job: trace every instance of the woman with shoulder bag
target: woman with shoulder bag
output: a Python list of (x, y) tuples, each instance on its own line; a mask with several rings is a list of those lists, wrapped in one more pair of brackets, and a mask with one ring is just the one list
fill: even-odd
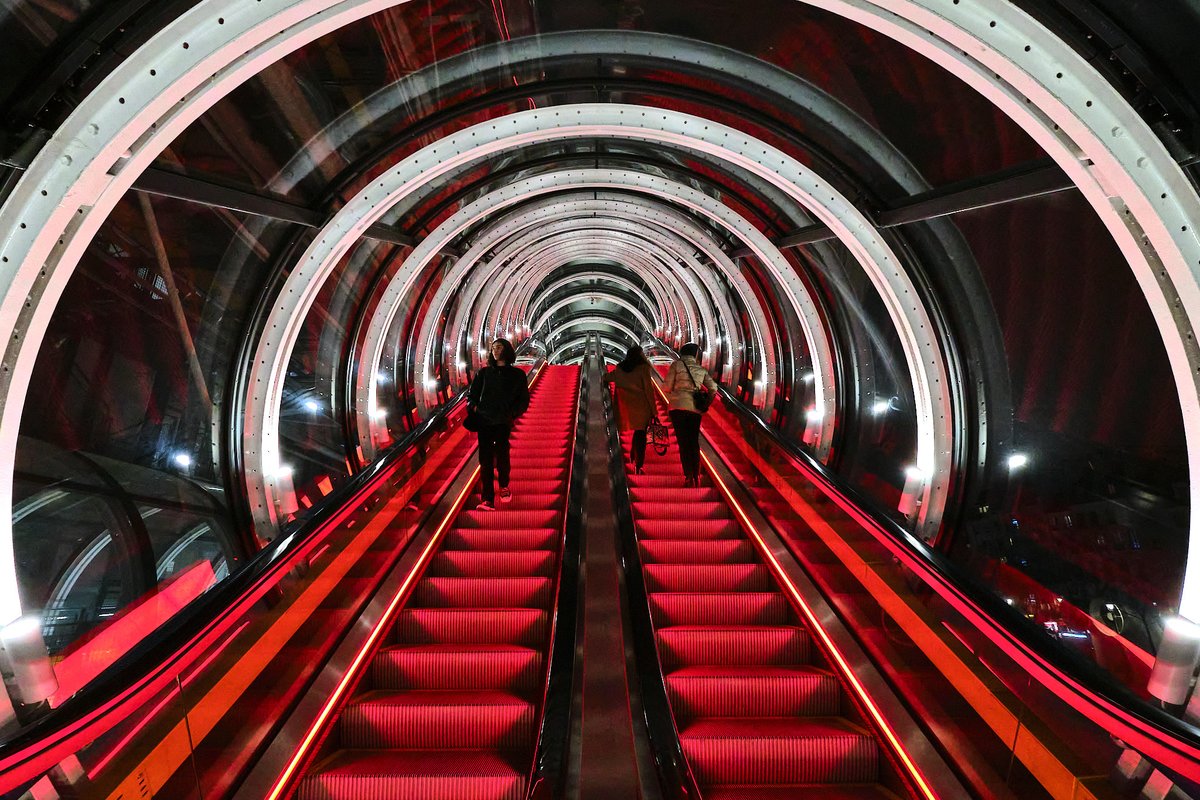
[(468, 417), (473, 418), (470, 428), (476, 431), (478, 439), (478, 456), (481, 469), (481, 500), (477, 510), (494, 510), (496, 498), (495, 482), (498, 476), (500, 502), (508, 502), (512, 499), (509, 484), (511, 467), (510, 460), (510, 437), (512, 424), (529, 406), (529, 395), (526, 373), (514, 365), (516, 354), (512, 345), (507, 339), (498, 339), (490, 344), (487, 365), (477, 374), (468, 391)]
[(716, 396), (716, 384), (706, 369), (699, 364), (700, 347), (694, 343), (687, 343), (680, 350), (680, 358), (668, 368), (664, 387), (670, 399), (670, 418), (674, 429), (685, 479), (684, 487), (697, 487), (699, 476), (699, 438), (702, 416)]
[(639, 345), (629, 347), (624, 359), (604, 377), (604, 384), (615, 384), (617, 397), (616, 410), (618, 429), (622, 431), (633, 431), (631, 455), (637, 474), (642, 474), (647, 443), (647, 427), (656, 416), (652, 368)]

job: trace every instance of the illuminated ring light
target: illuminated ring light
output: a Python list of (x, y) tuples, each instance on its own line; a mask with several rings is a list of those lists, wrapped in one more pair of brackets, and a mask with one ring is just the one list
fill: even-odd
[[(626, 227), (659, 242), (684, 262), (704, 271), (691, 252), (677, 244), (680, 237), (722, 267), (754, 321), (757, 335), (769, 333), (767, 317), (748, 281), (714, 241), (690, 219), (660, 202), (592, 191), (585, 194), (559, 195), (508, 215), (475, 239), (473, 244), (441, 286), (458, 288), (463, 274), (502, 238), (530, 230), (533, 237), (560, 230), (572, 230), (587, 224), (600, 225), (603, 217), (616, 216)], [(397, 283), (421, 272), (440, 249), (451, 243), (460, 230), (469, 229), (495, 212), (531, 195), (555, 192), (564, 185), (576, 189), (596, 185), (584, 182), (584, 177), (594, 175), (641, 186), (637, 173), (620, 171), (565, 170), (512, 184), (480, 198), (455, 214), (436, 229), (408, 257), (384, 293), (384, 304), (390, 305), (392, 299), (402, 297), (408, 285)], [(676, 301), (683, 299), (685, 309), (694, 314), (696, 300), (706, 294), (689, 270), (667, 270), (667, 276), (687, 282), (692, 291), (674, 295)], [(516, 239), (514, 245), (505, 245), (491, 260), (493, 275), (526, 239)], [(449, 290), (436, 293), (428, 318), (440, 318)], [(473, 337), (487, 334), (476, 325), (462, 329), (460, 314), (449, 325), (449, 330), (466, 330)], [(760, 350), (770, 354), (759, 370), (774, 375), (773, 349), (758, 341)], [(465, 292), (473, 298), (477, 282), (487, 284), (491, 274), (479, 273), (466, 284)], [(428, 351), (422, 351), (417, 366), (421, 374), (429, 373)], [(664, 237), (642, 233), (649, 222), (663, 229)], [(752, 228), (742, 224), (736, 232), (754, 236)], [(369, 396), (369, 388), (360, 384), (358, 397)], [(391, 320), (377, 324), (375, 330), (387, 330)], [(369, 420), (360, 416), (364, 431), (369, 429)], [(425, 341), (429, 331), (423, 331), (417, 341)], [(516, 278), (505, 283), (521, 285)], [(829, 361), (828, 374), (832, 375), (832, 365)], [(709, 318), (704, 327), (713, 327)], [(788, 263), (779, 255), (778, 263)]]
[[(188, 125), (249, 76), (322, 35), (398, 2), (312, 0), (294, 5), (288, 0), (201, 0), (132, 53), (79, 104), (31, 164), (0, 213), (0, 333), (7, 344), (0, 368), (0, 441), (7, 452), (14, 451), (34, 363), (53, 310), (85, 247), (133, 180)], [(823, 0), (809, 3), (876, 29), (935, 61), (980, 91), (1037, 140), (1076, 183), (1126, 255), (1159, 327), (1180, 393), (1191, 475), (1200, 472), (1200, 395), (1191, 316), (1200, 312), (1200, 242), (1194, 237), (1200, 201), (1160, 140), (1087, 60), (1021, 10), (1007, 3), (945, 5), (939, 0), (852, 3)], [(1200, 610), (1200, 540), (1200, 482), (1191, 481), (1191, 540), (1181, 613), (1195, 618)], [(16, 587), (11, 545), (12, 459), (0, 462), (0, 571), (0, 586)], [(20, 601), (11, 587), (0, 598), (0, 623), (20, 614)]]
[[(476, 268), (464, 258), (460, 263), (473, 270), (458, 292), (459, 309), (448, 322), (447, 330), (477, 335), (482, 331), (496, 330), (498, 319), (508, 311), (504, 303), (495, 302), (497, 297), (512, 293), (512, 287), (534, 285), (555, 268), (573, 260), (601, 259), (625, 263), (640, 274), (686, 283), (687, 290), (676, 283), (675, 306), (682, 306), (686, 316), (694, 319), (696, 314), (711, 327), (715, 312), (703, 296), (696, 298), (703, 289), (695, 277), (669, 269), (666, 262), (673, 260), (646, 249), (645, 242), (655, 232), (633, 223), (605, 223), (601, 218), (595, 221), (569, 220), (530, 227), (529, 232), (505, 247), (484, 267)], [(477, 303), (488, 310), (486, 321), (472, 320), (469, 325), (462, 325), (461, 320), (467, 309)], [(425, 319), (439, 318), (447, 303), (455, 298), (442, 292), (431, 303), (432, 311)], [(417, 368), (427, 372), (429, 354), (428, 350), (422, 352)], [(425, 325), (417, 341), (426, 341), (433, 336), (429, 326)], [(445, 282), (456, 286), (463, 276), (455, 274)], [(674, 244), (664, 239), (660, 246), (665, 250)], [(521, 264), (516, 270), (506, 269), (511, 262)], [(524, 252), (525, 247), (536, 247), (532, 252)], [(503, 281), (497, 280), (499, 273), (505, 273)], [(637, 232), (633, 236), (623, 231)]]
[[(539, 250), (524, 255), (517, 247), (511, 260), (522, 264), (516, 271), (505, 270), (510, 258), (498, 258), (485, 265), (473, 269), (465, 283), (460, 283), (464, 276), (451, 274), (445, 284), (459, 286), (454, 296), (435, 296), (416, 341), (425, 343), (418, 357), (417, 368), (422, 375), (430, 373), (433, 340), (438, 333), (433, 328), (448, 303), (455, 299), (458, 304), (453, 314), (448, 316), (444, 334), (455, 341), (446, 343), (458, 353), (465, 335), (476, 340), (502, 332), (507, 326), (502, 323), (506, 314), (501, 300), (513, 287), (538, 282), (555, 268), (573, 261), (602, 259), (623, 262), (643, 274), (655, 274), (654, 258), (625, 242), (617, 242), (614, 235), (597, 240), (598, 235), (584, 231), (575, 231), (565, 234), (556, 230), (548, 240), (538, 239)], [(685, 291), (679, 294), (694, 306), (691, 294)], [(528, 319), (518, 319), (535, 330), (541, 326), (530, 324)], [(429, 397), (419, 398), (419, 402), (433, 402)], [(711, 309), (704, 309), (701, 316), (711, 315)], [(653, 324), (644, 319), (648, 330), (653, 330)], [(564, 236), (574, 237), (569, 241), (564, 240)], [(534, 231), (539, 238), (543, 233)]]
[[(457, 212), (413, 250), (380, 296), (381, 313), (372, 320), (365, 341), (356, 394), (360, 410), (360, 430), (370, 430), (371, 421), (365, 409), (373, 408), (375, 370), (369, 368), (380, 360), (384, 332), (389, 330), (400, 300), (410, 289), (411, 283), (438, 250), (471, 227), (476, 220), (533, 196), (570, 189), (635, 190), (688, 208), (727, 228), (750, 247), (785, 286), (791, 280), (804, 293), (790, 297), (801, 323), (806, 342), (815, 364), (832, 365), (831, 349), (817, 309), (788, 262), (757, 228), (711, 197), (687, 186), (643, 173), (621, 170), (572, 169), (531, 177), (496, 190)], [(474, 151), (499, 145), (487, 139), (512, 126), (522, 130), (511, 139), (523, 143), (535, 134), (525, 128), (538, 125), (540, 118), (553, 127), (539, 132), (538, 141), (583, 135), (617, 138), (655, 136), (654, 128), (605, 125), (604, 119), (646, 115), (668, 121), (680, 129), (705, 128), (715, 139), (725, 132), (724, 141), (740, 142), (741, 136), (718, 125), (684, 115), (605, 104), (523, 112), (465, 130), (421, 151), (426, 162), (434, 158), (439, 175), (447, 161), (459, 158), (458, 142), (471, 142)], [(822, 413), (820, 430), (831, 431), (833, 410), (830, 371), (818, 370), (815, 390)], [(775, 373), (774, 348), (764, 348), (760, 370), (770, 388)], [(321, 251), (336, 253), (343, 245), (330, 246), (319, 241), (311, 245), (307, 259), (318, 259)], [(348, 213), (350, 208), (364, 214), (356, 197), (337, 216)], [(732, 263), (714, 248), (710, 251), (718, 263)], [(747, 148), (769, 148), (766, 144), (744, 142)], [(380, 182), (385, 191), (392, 176), (386, 174)], [(439, 154), (438, 147), (455, 152), (449, 157)], [(579, 127), (561, 126), (563, 117)], [(304, 275), (303, 265), (292, 276)], [(675, 135), (665, 134), (674, 143)]]
[[(444, 245), (455, 231), (472, 226), (476, 220), (485, 219), (494, 207), (509, 205), (514, 197), (522, 197), (555, 190), (561, 182), (578, 189), (592, 174), (590, 170), (562, 172), (523, 181), (481, 198), (449, 219), (412, 252), (389, 286), (384, 289), (382, 305), (386, 307), (409, 290), (399, 282), (421, 272), (438, 247)], [(523, 216), (515, 216), (477, 241), (442, 284), (459, 291), (464, 271), (472, 266), (481, 252), (489, 249), (499, 234), (512, 230), (532, 229), (534, 239), (549, 231), (579, 227), (575, 220), (551, 221), (539, 228)], [(525, 279), (519, 274), (507, 277), (502, 285), (493, 280), (506, 259), (516, 254), (506, 249), (492, 261), (490, 271), (476, 271), (461, 290), (474, 304), (474, 294), (489, 285), (494, 291), (509, 285), (519, 285)], [(665, 274), (689, 284), (690, 291), (677, 296), (694, 307), (696, 300), (705, 298), (703, 287), (688, 270), (667, 270)], [(372, 334), (391, 327), (391, 320), (379, 320), (366, 339), (364, 364), (373, 363), (372, 352), (383, 352)], [(495, 329), (482, 327), (477, 321), (461, 328), (461, 314), (449, 322), (449, 331), (464, 330), (474, 338), (490, 335)], [(440, 318), (443, 305), (449, 298), (448, 292), (443, 292), (431, 302), (432, 311), (425, 319)], [(430, 371), (428, 351), (419, 353), (418, 367), (424, 375)], [(757, 301), (752, 291), (746, 286), (748, 305), (751, 314), (755, 313)], [(619, 176), (603, 173), (611, 179), (639, 180), (634, 173)], [(699, 250), (720, 253), (714, 242), (710, 247), (699, 242)], [(428, 342), (432, 339), (431, 330), (422, 330), (419, 340)], [(369, 388), (360, 383), (358, 397), (369, 396)], [(705, 328), (715, 329), (712, 319), (705, 321)], [(767, 359), (763, 368), (773, 368), (771, 361)], [(622, 234), (610, 234), (609, 238), (620, 238)], [(595, 204), (594, 200), (588, 199), (581, 202)], [(360, 372), (360, 377), (367, 378), (367, 372)], [(735, 269), (726, 258), (730, 271)], [(739, 273), (734, 281), (742, 280)], [(540, 209), (539, 215), (549, 210)]]
[(629, 292), (642, 303), (643, 309), (658, 314), (654, 317), (656, 326), (662, 317), (661, 310), (638, 285), (622, 276), (595, 270), (590, 270), (572, 274), (546, 286), (536, 295), (532, 294), (536, 287), (530, 285), (528, 293), (521, 292), (524, 297), (521, 301), (517, 315), (524, 319), (535, 318), (543, 302), (558, 290), (573, 284), (588, 281), (601, 281)]
[[(649, 274), (662, 278), (679, 273), (679, 266), (688, 264), (683, 249), (651, 228), (632, 221), (598, 217), (591, 220), (578, 220), (551, 229), (549, 224), (521, 244), (504, 261), (511, 265), (520, 264), (513, 276), (522, 279), (518, 285), (528, 285), (531, 278), (539, 281), (552, 270), (569, 262), (585, 259), (602, 259), (620, 264), (640, 275)], [(684, 302), (689, 305), (683, 315), (690, 320), (701, 320), (694, 327), (702, 328), (717, 315), (711, 304), (696, 295), (697, 283), (694, 279), (687, 281), (690, 290), (677, 295), (676, 303)], [(507, 314), (526, 317), (517, 310), (524, 304), (526, 296), (524, 292), (497, 293), (493, 287), (487, 294), (499, 296), (486, 298), (492, 306), (488, 318), (489, 324), (499, 315)], [(498, 259), (492, 262), (493, 267), (502, 262)]]
[[(689, 275), (689, 269), (704, 277), (712, 268), (697, 260), (695, 251), (715, 256), (714, 266), (723, 273), (743, 301), (751, 301), (746, 313), (754, 320), (755, 334), (769, 333), (766, 315), (757, 297), (731, 260), (727, 259), (721, 248), (683, 220), (678, 220), (670, 230), (659, 226), (666, 221), (657, 219), (657, 204), (630, 201), (632, 212), (642, 218), (636, 222), (629, 220), (629, 212), (617, 217), (602, 216), (597, 210), (594, 216), (586, 218), (596, 229), (624, 231), (650, 240), (670, 253), (677, 265), (684, 267), (667, 270), (663, 277), (673, 284), (682, 275)], [(693, 291), (678, 295), (685, 301), (701, 302), (701, 319), (736, 319), (729, 301), (722, 292), (710, 292), (705, 289), (713, 284), (702, 278), (697, 292), (695, 281), (688, 280)], [(512, 313), (523, 319), (530, 318), (528, 298), (540, 280), (535, 269), (535, 280), (522, 280), (519, 285), (528, 286), (528, 291), (504, 296), (504, 312), (510, 304), (521, 307)], [(580, 204), (593, 208), (594, 201), (584, 200)], [(672, 323), (670, 319), (659, 317), (664, 326)], [(655, 222), (647, 231), (646, 222)], [(666, 219), (674, 218), (676, 214), (666, 214)], [(710, 302), (716, 305), (715, 313), (710, 307)], [(764, 347), (761, 337), (757, 346)], [(682, 326), (677, 319), (674, 326)]]
[[(541, 320), (543, 324), (549, 321), (551, 315), (558, 311), (581, 302), (590, 301), (593, 297), (617, 305), (626, 310), (633, 319), (647, 332), (652, 332), (654, 327), (652, 323), (644, 317), (639, 309), (628, 301), (624, 297), (606, 292), (602, 289), (590, 289), (585, 295), (565, 298), (556, 302), (545, 311)], [(642, 337), (638, 336), (635, 341), (640, 341)], [(534, 325), (535, 329), (541, 325)]]
[[(581, 363), (577, 358), (581, 359), (584, 354), (580, 354), (574, 358), (562, 362), (563, 357), (574, 348), (580, 348), (586, 345), (586, 335), (571, 338), (567, 343), (551, 354), (552, 363), (573, 364)], [(623, 352), (626, 345), (601, 334), (600, 339), (602, 345), (607, 346), (607, 350), (619, 359), (623, 357)]]
[[(288, 279), (318, 285), (347, 247), (418, 179), (435, 180), (486, 155), (525, 144), (578, 137), (650, 140), (700, 151), (750, 170), (760, 169), (801, 202), (807, 195), (791, 178), (835, 199), (841, 211), (852, 218), (857, 240), (843, 241), (880, 280), (898, 282), (911, 302), (918, 293), (901, 269), (888, 270), (882, 265), (899, 263), (869, 222), (843, 197), (803, 165), (766, 144), (714, 123), (679, 113), (610, 104), (586, 104), (522, 112), (468, 128), (423, 149), (377, 179), (378, 185), (348, 201), (313, 244)], [(370, 321), (355, 393), (360, 431), (372, 431), (371, 411), (375, 406), (375, 379), (385, 333), (417, 273), (445, 243), (464, 233), (485, 207), (494, 213), (535, 195), (570, 188), (634, 190), (679, 204), (731, 230), (785, 286), (792, 286), (791, 298), (815, 365), (832, 365), (831, 349), (818, 311), (791, 265), (760, 231), (718, 201), (692, 187), (632, 171), (579, 169), (531, 177), (494, 191), (454, 215), (414, 249), (379, 297), (380, 312)], [(903, 336), (917, 404), (918, 464), (933, 464), (928, 475), (949, 472), (952, 433), (947, 380), (941, 356), (933, 339), (934, 326), (918, 302), (903, 307), (919, 321), (907, 326), (894, 322), (910, 336)], [(824, 369), (815, 369), (815, 428), (819, 442), (832, 433), (834, 408), (832, 381)], [(945, 480), (922, 486), (922, 513), (932, 520), (945, 504)], [(761, 370), (769, 395), (775, 372), (773, 347), (758, 355), (766, 362)], [(264, 421), (263, 452), (274, 448), (273, 420)], [(849, 237), (851, 230), (828, 213), (826, 222)], [(259, 401), (270, 415), (275, 390)], [(261, 383), (269, 387), (278, 382), (282, 366)], [(247, 448), (247, 471), (253, 475), (254, 448)], [(762, 162), (740, 156), (738, 152), (753, 152)], [(884, 304), (895, 311), (899, 293)], [(712, 145), (696, 138), (697, 134), (712, 139)], [(361, 435), (367, 447), (372, 435)], [(266, 330), (284, 327), (283, 320)]]
[(601, 325), (606, 326), (626, 335), (629, 341), (636, 343), (640, 341), (638, 334), (623, 324), (607, 317), (594, 314), (573, 317), (557, 326), (547, 338), (548, 343), (559, 339), (562, 333), (568, 330), (582, 326), (591, 325)]
[[(724, 270), (755, 323), (756, 330), (767, 330), (767, 319), (755, 294), (742, 274), (716, 243), (687, 216), (656, 202), (629, 196), (614, 196), (611, 200), (594, 199), (596, 193), (589, 193), (576, 199), (559, 201), (553, 206), (570, 213), (574, 220), (578, 214), (593, 224), (634, 233), (657, 243), (673, 255), (674, 260), (701, 273), (708, 269), (694, 258), (696, 251), (708, 256)], [(664, 326), (683, 329), (694, 329), (696, 291), (679, 292), (680, 269), (672, 269), (661, 273), (655, 270), (654, 275), (661, 277), (660, 284), (670, 284), (677, 290), (670, 296), (663, 294), (657, 295), (666, 313), (662, 322)], [(719, 307), (719, 314), (731, 315), (731, 307), (722, 295), (713, 298)], [(688, 318), (679, 318), (680, 300)], [(563, 228), (572, 227), (564, 219)], [(652, 275), (642, 275), (648, 281)], [(652, 232), (646, 233), (648, 224)], [(551, 221), (548, 225), (560, 225)]]
[[(713, 308), (710, 298), (698, 280), (684, 270), (670, 268), (676, 264), (663, 254), (646, 250), (637, 238), (614, 232), (595, 229), (597, 233), (589, 234), (587, 230), (556, 235), (526, 259), (514, 274), (514, 280), (528, 283), (539, 282), (557, 268), (575, 262), (604, 260), (617, 262), (641, 274), (683, 278), (683, 286), (677, 285), (677, 305), (684, 307), (682, 327), (693, 334), (714, 329), (720, 312)], [(509, 312), (505, 307), (514, 300), (505, 296), (494, 283), (485, 283), (477, 307), (483, 309), (484, 321), (471, 320), (469, 330), (476, 329), (482, 324), (485, 328), (495, 328), (495, 319)], [(647, 333), (654, 332), (656, 325), (645, 319)], [(528, 324), (535, 330), (541, 326), (536, 318)]]

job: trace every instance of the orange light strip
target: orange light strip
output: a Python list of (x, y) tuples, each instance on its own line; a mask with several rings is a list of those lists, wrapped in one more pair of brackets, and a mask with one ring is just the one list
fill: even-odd
[(878, 727), (890, 744), (927, 800), (938, 800), (938, 796), (928, 784), (875, 703), (861, 684), (828, 634), (820, 624), (811, 608), (781, 566), (762, 537), (728, 487), (720, 478), (707, 455), (701, 452), (702, 459), (708, 467), (710, 474), (747, 529), (758, 542), (760, 551), (770, 562), (776, 575), (787, 587), (793, 598), (825, 646), (827, 651), (837, 663), (843, 675), (853, 688), (863, 705), (867, 708)]
[(310, 748), (351, 683), (355, 678), (363, 662), (372, 651), (376, 642), (391, 622), (392, 617), (416, 577), (423, 572), (423, 568), (431, 553), (452, 521), (457, 515), (480, 473), (480, 467), (476, 466), (470, 478), (454, 502), (410, 572), (391, 600), (380, 619), (346, 671), (343, 677), (326, 702), (318, 716), (298, 746), (293, 756), (269, 794), (266, 800), (278, 800), (291, 780), (293, 775), (305, 758)]

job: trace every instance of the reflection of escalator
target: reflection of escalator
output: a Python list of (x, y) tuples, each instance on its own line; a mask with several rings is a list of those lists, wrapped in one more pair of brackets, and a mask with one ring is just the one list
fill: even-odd
[(392, 629), (392, 640), (375, 655), (359, 692), (343, 709), (335, 727), (333, 751), (310, 771), (300, 788), (300, 798), (420, 797), (425, 798), (524, 798), (542, 710), (565, 512), (578, 381), (577, 368), (551, 367), (534, 388), (529, 409), (515, 427), (512, 442), (512, 500), (494, 511), (468, 510), (458, 515)]
[(894, 798), (908, 794), (869, 728), (864, 724), (836, 674), (825, 663), (817, 643), (788, 602), (758, 551), (706, 476), (698, 488), (686, 488), (675, 452), (662, 456), (648, 455), (644, 474), (627, 476), (649, 608), (665, 683), (682, 751), (704, 798), (780, 798), (800, 795), (824, 798)]

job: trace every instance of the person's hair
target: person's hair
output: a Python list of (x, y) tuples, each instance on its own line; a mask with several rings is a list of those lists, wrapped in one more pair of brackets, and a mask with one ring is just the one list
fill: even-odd
[(701, 350), (699, 345), (693, 342), (689, 342), (680, 348), (679, 353), (681, 358), (690, 356), (697, 359), (699, 358)]
[(624, 359), (617, 365), (623, 372), (631, 372), (638, 366), (649, 363), (645, 356), (642, 347), (636, 344), (629, 347), (626, 352)]
[[(511, 366), (515, 365), (516, 355), (513, 345), (507, 339), (501, 338), (497, 338), (492, 343), (498, 343), (502, 344), (501, 360), (507, 365)], [(487, 362), (489, 366), (497, 366), (498, 362), (491, 350), (490, 345), (488, 351)]]

